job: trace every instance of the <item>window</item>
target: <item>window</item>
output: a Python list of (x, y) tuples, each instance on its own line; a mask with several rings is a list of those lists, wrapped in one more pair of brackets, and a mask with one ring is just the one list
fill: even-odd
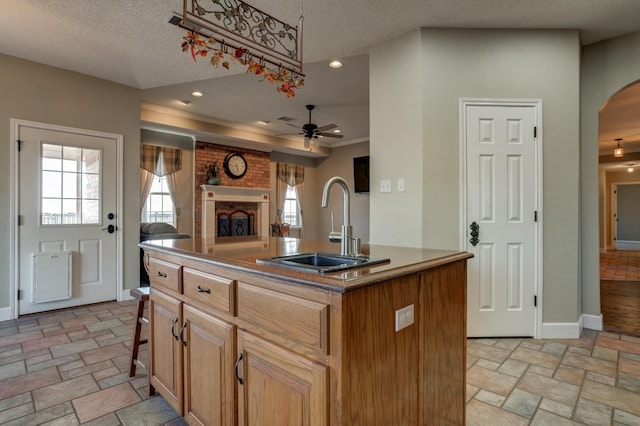
[(44, 143), (41, 148), (41, 176), (40, 221), (41, 225), (84, 225), (100, 223), (100, 192), (101, 150), (50, 144)]
[(159, 222), (168, 223), (176, 227), (175, 218), (175, 211), (166, 180), (166, 176), (161, 177), (155, 176), (152, 184), (151, 189), (143, 210), (141, 220), (143, 222)]
[(299, 215), (300, 210), (296, 191), (292, 186), (288, 186), (285, 198), (284, 210), (283, 215), (284, 215), (283, 222), (288, 224), (293, 227), (299, 227), (301, 222)]

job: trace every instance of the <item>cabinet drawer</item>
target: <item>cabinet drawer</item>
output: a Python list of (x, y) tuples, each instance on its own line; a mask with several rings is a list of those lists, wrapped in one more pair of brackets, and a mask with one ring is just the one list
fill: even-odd
[(196, 301), (221, 311), (234, 315), (234, 298), (236, 281), (230, 279), (207, 273), (188, 268), (183, 268), (183, 279), (184, 295)]
[(237, 283), (237, 301), (238, 317), (254, 324), (260, 328), (287, 338), (292, 341), (323, 352), (328, 355), (328, 331), (327, 326), (328, 322), (329, 308), (327, 304), (316, 302), (243, 283)]
[(159, 287), (170, 290), (179, 294), (182, 292), (182, 281), (181, 266), (179, 265), (167, 262), (151, 257), (149, 260), (149, 276), (150, 282), (153, 287)]

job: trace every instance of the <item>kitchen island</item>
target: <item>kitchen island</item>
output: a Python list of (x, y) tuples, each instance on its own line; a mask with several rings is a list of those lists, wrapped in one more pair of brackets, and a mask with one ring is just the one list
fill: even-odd
[(466, 261), (472, 254), (457, 251), (379, 246), (363, 246), (364, 255), (389, 261), (371, 266), (323, 274), (260, 264), (255, 260), (296, 253), (337, 253), (337, 246), (328, 242), (281, 238), (256, 239), (240, 237), (229, 239), (158, 240), (141, 243), (151, 281), (150, 312), (151, 347), (149, 372), (150, 384), (191, 424), (222, 425), (408, 425), (465, 424), (466, 302)]

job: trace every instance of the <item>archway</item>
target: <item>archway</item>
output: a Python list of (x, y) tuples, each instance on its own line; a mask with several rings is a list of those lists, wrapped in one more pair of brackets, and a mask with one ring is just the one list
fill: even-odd
[[(603, 328), (608, 331), (621, 332), (632, 335), (640, 335), (640, 249), (640, 242), (634, 230), (640, 228), (640, 202), (628, 197), (624, 203), (629, 214), (622, 214), (623, 201), (622, 194), (637, 192), (640, 187), (640, 82), (636, 81), (617, 91), (605, 102), (600, 110), (598, 131), (599, 169), (599, 231), (601, 252), (600, 257), (600, 301), (603, 318)], [(621, 156), (615, 156), (613, 150), (619, 146), (624, 150)]]

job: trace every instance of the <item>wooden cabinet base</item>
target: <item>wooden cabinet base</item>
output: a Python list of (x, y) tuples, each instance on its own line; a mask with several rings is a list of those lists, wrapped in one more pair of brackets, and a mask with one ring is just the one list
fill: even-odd
[[(417, 271), (393, 276), (343, 292), (307, 286), (269, 276), (230, 268), (191, 257), (150, 251), (150, 256), (174, 282), (161, 275), (157, 286), (151, 276), (151, 385), (192, 425), (287, 425), (296, 426), (465, 424), (466, 324), (466, 258), (459, 258)], [(412, 313), (399, 327), (397, 316), (408, 311)]]

